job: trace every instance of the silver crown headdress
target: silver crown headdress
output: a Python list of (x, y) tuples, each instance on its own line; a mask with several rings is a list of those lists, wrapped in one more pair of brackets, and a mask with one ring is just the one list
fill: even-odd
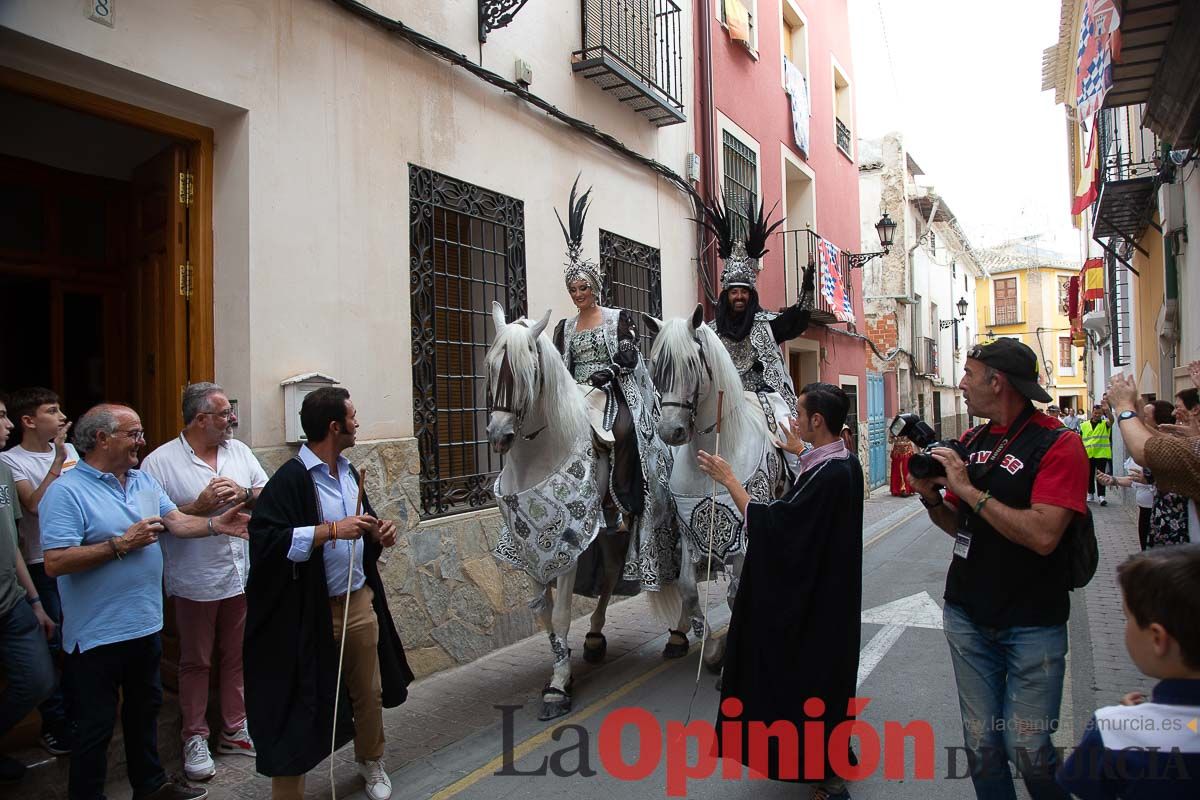
[(737, 237), (735, 231), (735, 219), (721, 204), (719, 200), (712, 207), (704, 206), (702, 223), (716, 238), (718, 255), (725, 261), (721, 276), (722, 290), (735, 287), (756, 288), (757, 277), (762, 268), (761, 260), (768, 251), (766, 244), (770, 234), (783, 223), (783, 219), (768, 223), (778, 204), (768, 213), (764, 215), (764, 207), (761, 203), (757, 209), (748, 201), (746, 207), (746, 217), (749, 222), (745, 239)]
[(567, 258), (564, 271), (564, 280), (568, 287), (574, 282), (581, 280), (589, 283), (599, 302), (599, 296), (603, 289), (604, 275), (598, 264), (582, 257), (584, 225), (589, 204), (591, 188), (584, 192), (582, 196), (577, 197), (577, 189), (579, 178), (578, 174), (570, 193), (568, 209), (568, 224), (564, 224), (556, 209), (555, 213), (567, 243)]

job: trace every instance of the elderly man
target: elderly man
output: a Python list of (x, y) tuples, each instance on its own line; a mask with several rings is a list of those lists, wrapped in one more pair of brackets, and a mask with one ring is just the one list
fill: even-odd
[[(180, 644), (179, 682), (185, 776), (192, 780), (207, 780), (215, 774), (215, 765), (208, 744), (210, 733), (206, 717), (214, 643), (219, 642), (222, 731), (217, 745), (219, 752), (255, 757), (254, 745), (246, 729), (242, 663), (242, 644), (246, 614), (245, 585), (249, 567), (247, 542), (229, 537), (193, 539), (166, 535), (162, 540), (167, 595), (173, 597)], [(153, 451), (143, 460), (142, 469), (156, 479), (172, 502), (184, 513), (211, 518), (239, 501), (251, 507), (268, 478), (248, 446), (232, 438), (238, 420), (224, 389), (213, 383), (197, 383), (185, 388), (182, 405), (185, 428), (178, 437)]]
[(1066, 566), (1057, 546), (1078, 515), (1086, 514), (1087, 458), (1078, 435), (1037, 410), (1031, 401), (1049, 402), (1051, 398), (1038, 383), (1038, 361), (1032, 350), (1017, 339), (1001, 338), (969, 350), (961, 384), (969, 414), (990, 420), (962, 437), (966, 461), (951, 448), (936, 448), (932, 455), (944, 468), (943, 476), (911, 479), (932, 521), (955, 541), (944, 594), (944, 627), (956, 680), (971, 773), (977, 798), (1015, 797), (1009, 760), (1017, 764), (1032, 798), (1067, 798), (1053, 780), (1058, 757), (1049, 737), (1057, 727), (1064, 679), (1070, 599)]
[(222, 536), (246, 538), (248, 517), (238, 503), (214, 518), (182, 514), (150, 475), (134, 468), (145, 433), (134, 409), (105, 403), (86, 412), (75, 424), (75, 442), (83, 462), (51, 484), (38, 506), (47, 574), (58, 577), (64, 620), (65, 681), (78, 736), (71, 757), (68, 793), (71, 800), (103, 798), (108, 748), (120, 704), (129, 779), (135, 799), (190, 800), (207, 797), (207, 791), (168, 781), (157, 754), (157, 718), (163, 695), (160, 680), (163, 557), (157, 539), (164, 530), (179, 538)]
[(355, 444), (358, 426), (354, 405), (344, 387), (322, 387), (305, 396), (299, 416), (308, 443), (269, 480), (257, 504), (250, 527), (251, 578), (247, 586), (248, 609), (245, 645), (248, 720), (258, 748), (257, 770), (271, 777), (273, 800), (300, 800), (304, 794), (305, 774), (329, 755), (334, 732), (334, 704), (338, 678), (342, 678), (350, 703), (341, 702), (336, 723), (336, 744), (339, 748), (353, 736), (358, 767), (370, 800), (388, 800), (393, 790), (383, 762), (385, 744), (382, 709), (404, 703), (412, 675), (388, 608), (377, 564), (383, 548), (396, 544), (397, 531), (394, 522), (377, 518), (361, 485), (362, 478), (343, 453)]

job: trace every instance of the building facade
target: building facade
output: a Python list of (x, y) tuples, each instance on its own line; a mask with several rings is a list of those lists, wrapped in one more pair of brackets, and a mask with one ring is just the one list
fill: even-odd
[(967, 413), (959, 386), (967, 352), (977, 332), (975, 286), (983, 274), (975, 253), (949, 204), (929, 182), (927, 176), (905, 147), (900, 134), (890, 134), (878, 140), (860, 141), (861, 238), (864, 248), (879, 238), (869, 222), (871, 213), (886, 212), (898, 225), (892, 250), (864, 266), (864, 305), (868, 333), (874, 346), (870, 354), (870, 368), (884, 374), (888, 418), (899, 412), (919, 413), (942, 437), (957, 437), (966, 429)]
[[(1185, 364), (1200, 356), (1200, 319), (1183, 312), (1200, 304), (1200, 250), (1188, 243), (1189, 233), (1200, 229), (1200, 179), (1196, 167), (1200, 136), (1200, 10), (1196, 3), (1127, 0), (1091, 25), (1092, 5), (1088, 0), (1062, 0), (1058, 41), (1046, 50), (1043, 62), (1043, 90), (1053, 90), (1065, 113), (1074, 223), (1079, 232), (1079, 256), (1093, 270), (1091, 283), (1084, 279), (1075, 325), (1077, 342), (1086, 343), (1089, 398), (1098, 402), (1113, 373), (1133, 374), (1145, 396), (1167, 398), (1190, 384)], [(1085, 39), (1087, 56), (1112, 62), (1099, 81), (1082, 81), (1092, 63), (1080, 64), (1078, 54)]]
[(1039, 381), (1057, 405), (1074, 409), (1089, 408), (1083, 349), (1075, 345), (1068, 315), (1071, 279), (1079, 275), (1079, 263), (1019, 242), (979, 251), (987, 274), (979, 279), (977, 286), (977, 315), (976, 328), (982, 341), (1003, 337), (1017, 338), (1030, 347), (1038, 358), (1040, 372)]
[[(706, 197), (720, 196), (732, 210), (763, 203), (785, 219), (766, 256), (757, 285), (762, 307), (773, 311), (796, 302), (805, 266), (818, 260), (818, 243), (821, 238), (837, 247), (836, 271), (851, 295), (853, 320), (839, 320), (833, 303), (818, 294), (814, 323), (804, 335), (785, 344), (785, 358), (797, 388), (817, 379), (838, 385), (853, 395), (853, 427), (866, 465), (868, 417), (882, 425), (883, 408), (873, 417), (868, 400), (861, 297), (861, 270), (851, 266), (850, 254), (859, 251), (859, 210), (851, 48), (848, 15), (845, 0), (698, 0), (694, 5), (698, 23), (696, 93), (700, 118), (696, 122), (696, 151), (701, 157), (701, 188)], [(719, 264), (710, 249), (705, 250), (704, 268), (709, 294), (702, 285), (700, 299), (711, 302), (719, 291)]]
[(501, 461), (487, 446), (483, 356), (492, 334), (491, 303), (498, 300), (510, 315), (574, 314), (562, 277), (565, 245), (557, 220), (576, 175), (594, 190), (583, 255), (601, 262), (609, 275), (608, 302), (659, 316), (687, 314), (696, 296), (692, 187), (681, 175), (694, 142), (692, 4), (658, 0), (595, 0), (533, 4), (511, 18), (479, 18), (480, 3), (376, 1), (367, 13), (330, 0), (286, 0), (281, 3), (126, 0), (107, 18), (91, 5), (17, 0), (0, 6), (0, 102), (7, 123), (0, 137), (5, 214), (20, 220), (0, 245), (0, 271), (19, 308), (5, 323), (27, 335), (17, 356), (5, 356), (0, 383), (8, 387), (45, 383), (61, 392), (72, 417), (100, 399), (124, 400), (139, 410), (153, 446), (178, 433), (180, 389), (189, 382), (216, 379), (238, 403), (240, 434), (271, 472), (299, 446), (285, 398), (290, 379), (319, 373), (350, 389), (361, 426), (352, 461), (364, 469), (375, 507), (404, 531), (383, 572), (396, 622), (418, 675), (464, 662), (535, 632), (528, 581), (490, 556), (499, 522), (490, 490)]

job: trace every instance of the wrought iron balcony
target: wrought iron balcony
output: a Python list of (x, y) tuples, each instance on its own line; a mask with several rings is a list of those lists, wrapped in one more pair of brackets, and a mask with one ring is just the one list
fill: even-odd
[(582, 49), (574, 53), (572, 68), (658, 127), (686, 122), (682, 101), (684, 80), (682, 15), (679, 6), (672, 0), (581, 0), (582, 15)]
[[(808, 228), (782, 231), (775, 234), (782, 237), (786, 268), (793, 277), (791, 285), (795, 287), (798, 295), (803, 284), (804, 271), (807, 266), (818, 263), (819, 257), (819, 248), (822, 237)], [(822, 290), (822, 278), (819, 270), (815, 277), (814, 306), (811, 318), (812, 323), (830, 325), (846, 321), (852, 328), (855, 321), (843, 319), (845, 312), (837, 307)], [(851, 253), (838, 250), (837, 268), (842, 290), (850, 305), (852, 312), (856, 309), (854, 299), (851, 266)]]
[(934, 376), (939, 375), (938, 354), (938, 346), (935, 339), (928, 337), (918, 337), (916, 341), (916, 372), (921, 375)]
[(851, 134), (850, 130), (840, 118), (835, 117), (835, 130), (837, 147), (848, 157), (852, 157), (851, 152)]
[(1100, 160), (1099, 195), (1093, 207), (1093, 238), (1109, 249), (1124, 242), (1145, 252), (1137, 243), (1151, 221), (1155, 208), (1160, 169), (1155, 160), (1161, 151), (1159, 139), (1142, 125), (1144, 105), (1103, 109), (1097, 117), (1098, 152)]

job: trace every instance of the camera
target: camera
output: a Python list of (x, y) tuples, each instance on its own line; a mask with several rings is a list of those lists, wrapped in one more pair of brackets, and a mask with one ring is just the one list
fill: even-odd
[(897, 415), (891, 424), (890, 431), (893, 436), (905, 436), (921, 451), (911, 455), (909, 462), (909, 472), (913, 477), (921, 479), (942, 477), (946, 474), (943, 465), (932, 456), (932, 450), (941, 447), (953, 450), (966, 462), (969, 456), (964, 445), (959, 440), (937, 440), (936, 432), (916, 414), (904, 413)]

